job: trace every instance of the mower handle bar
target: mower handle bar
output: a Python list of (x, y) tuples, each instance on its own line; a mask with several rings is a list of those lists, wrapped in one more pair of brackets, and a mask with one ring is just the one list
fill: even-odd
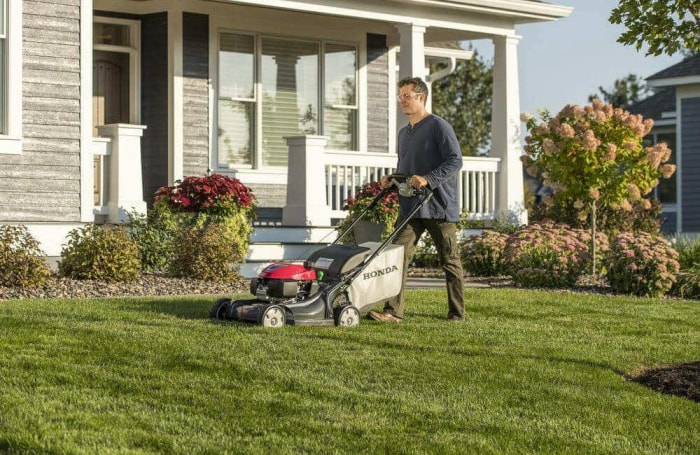
[[(410, 176), (403, 174), (390, 174), (388, 177), (393, 185), (385, 188), (373, 198), (369, 205), (365, 208), (347, 228), (340, 233), (332, 244), (338, 243), (342, 237), (364, 218), (364, 216), (380, 202), (385, 196), (393, 191), (400, 192), (404, 197), (419, 197), (419, 202), (406, 219), (406, 224), (427, 201), (433, 195), (432, 191), (425, 187), (419, 189), (411, 188), (411, 195), (407, 196), (403, 189), (399, 189), (397, 179), (410, 180)], [(394, 235), (403, 227), (403, 225), (395, 229)], [(396, 236), (391, 235), (391, 241)]]

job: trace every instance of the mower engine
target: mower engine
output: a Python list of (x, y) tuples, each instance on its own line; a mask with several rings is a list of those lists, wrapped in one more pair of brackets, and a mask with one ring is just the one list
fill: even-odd
[(300, 264), (281, 262), (276, 262), (265, 267), (256, 279), (251, 280), (251, 286), (250, 291), (258, 300), (275, 304), (296, 302), (304, 299), (318, 291), (317, 275), (315, 270), (307, 268)]

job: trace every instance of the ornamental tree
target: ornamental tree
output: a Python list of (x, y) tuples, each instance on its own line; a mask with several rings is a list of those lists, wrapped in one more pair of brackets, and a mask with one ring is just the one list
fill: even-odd
[(652, 205), (646, 197), (658, 183), (660, 177), (669, 178), (675, 171), (675, 165), (667, 164), (672, 152), (664, 142), (647, 148), (642, 145), (642, 138), (652, 129), (653, 121), (594, 99), (591, 104), (584, 107), (569, 104), (553, 117), (546, 111), (541, 112), (539, 120), (528, 114), (520, 116), (525, 123), (529, 134), (525, 139), (525, 153), (521, 158), (529, 175), (538, 176), (551, 191), (543, 200), (545, 205), (551, 207), (558, 203), (571, 203), (579, 211), (579, 220), (591, 219), (593, 261), (595, 271), (595, 250), (596, 206), (603, 206), (613, 209), (632, 210), (632, 202), (638, 202), (647, 209)]
[(686, 49), (693, 53), (700, 52), (700, 4), (695, 0), (620, 0), (618, 6), (613, 9), (608, 20), (613, 24), (622, 24), (628, 29), (620, 35), (617, 41), (626, 45), (634, 45), (638, 52), (644, 44), (649, 46), (646, 55), (658, 56), (663, 53), (671, 55), (682, 49)]

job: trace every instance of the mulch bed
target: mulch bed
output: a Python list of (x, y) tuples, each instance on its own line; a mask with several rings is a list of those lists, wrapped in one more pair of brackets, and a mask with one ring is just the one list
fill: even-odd
[(662, 368), (645, 371), (628, 379), (643, 385), (661, 393), (682, 397), (700, 403), (700, 361), (696, 361)]

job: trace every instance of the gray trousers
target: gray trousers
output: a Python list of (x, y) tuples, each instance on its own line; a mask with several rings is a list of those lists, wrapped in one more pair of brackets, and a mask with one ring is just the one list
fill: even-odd
[[(403, 317), (405, 305), (404, 294), (409, 264), (413, 256), (417, 243), (426, 229), (434, 241), (438, 254), (440, 263), (445, 273), (446, 285), (448, 296), (448, 317), (464, 317), (463, 284), (463, 274), (457, 238), (457, 223), (443, 220), (427, 219), (417, 219), (413, 218), (399, 233), (392, 243), (404, 246), (404, 265), (401, 290), (399, 294), (385, 303), (384, 311), (401, 318)], [(402, 221), (400, 216), (397, 225)]]

